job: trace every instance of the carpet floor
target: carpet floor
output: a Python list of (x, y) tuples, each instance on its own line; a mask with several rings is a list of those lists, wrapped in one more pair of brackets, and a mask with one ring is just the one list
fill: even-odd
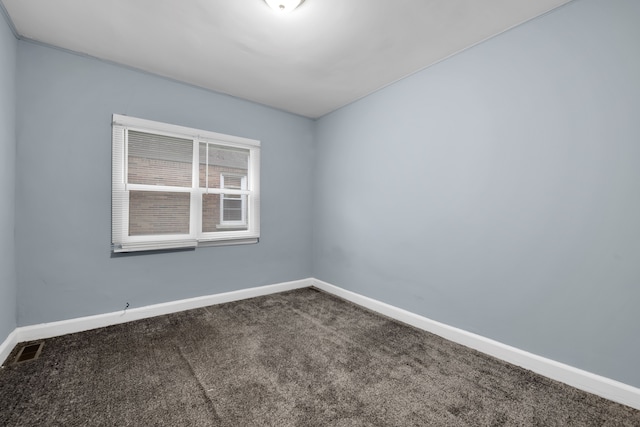
[[(45, 340), (39, 358), (0, 369), (0, 426), (417, 426), (640, 426), (640, 411), (581, 391), (379, 315), (314, 289), (303, 289), (192, 310)], [(8, 361), (15, 359), (18, 346)]]

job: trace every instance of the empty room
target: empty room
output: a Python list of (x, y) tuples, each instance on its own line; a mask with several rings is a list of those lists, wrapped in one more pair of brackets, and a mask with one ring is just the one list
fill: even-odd
[(636, 0), (135, 0), (0, 0), (0, 409), (0, 426), (550, 426), (640, 426), (640, 2)]

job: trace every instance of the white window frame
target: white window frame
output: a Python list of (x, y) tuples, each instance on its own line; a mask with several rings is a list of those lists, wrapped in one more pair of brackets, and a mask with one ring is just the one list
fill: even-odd
[[(114, 113), (112, 124), (112, 251), (116, 253), (219, 245), (257, 243), (260, 236), (260, 141), (131, 117)], [(127, 136), (129, 130), (193, 140), (192, 187), (181, 187), (135, 184), (127, 182), (127, 146)], [(188, 234), (129, 236), (129, 191), (143, 191), (172, 192), (190, 192), (190, 225)], [(246, 186), (239, 190), (219, 188), (199, 188), (199, 147), (200, 143), (208, 143), (230, 148), (239, 148), (249, 151), (249, 161), (246, 179)], [(247, 230), (234, 230), (224, 231), (225, 223), (220, 231), (202, 232), (202, 198), (205, 193), (212, 194), (220, 194), (221, 199), (224, 194), (243, 195), (245, 220), (241, 225)]]

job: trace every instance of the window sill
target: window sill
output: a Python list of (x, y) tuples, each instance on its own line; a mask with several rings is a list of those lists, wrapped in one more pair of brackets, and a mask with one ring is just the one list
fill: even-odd
[(141, 253), (148, 253), (187, 250), (201, 247), (220, 246), (242, 245), (249, 244), (257, 244), (260, 238), (254, 237), (249, 238), (241, 238), (218, 240), (206, 240), (175, 242), (152, 242), (145, 244), (122, 244), (112, 246), (112, 255), (120, 255), (124, 256), (128, 254)]

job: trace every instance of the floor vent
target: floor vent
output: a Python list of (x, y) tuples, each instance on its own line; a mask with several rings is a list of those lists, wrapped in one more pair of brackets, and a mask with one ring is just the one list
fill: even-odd
[(44, 343), (40, 341), (40, 343), (25, 345), (19, 352), (14, 362), (15, 364), (24, 362), (38, 358), (42, 350)]

